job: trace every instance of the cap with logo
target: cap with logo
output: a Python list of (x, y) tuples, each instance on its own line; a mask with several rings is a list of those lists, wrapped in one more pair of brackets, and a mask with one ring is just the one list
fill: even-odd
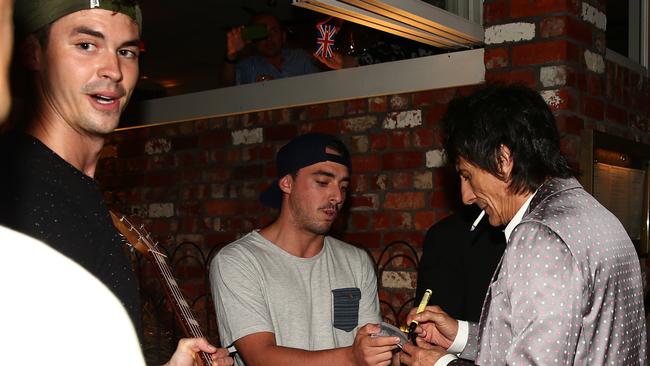
[[(350, 175), (351, 173), (351, 163), (349, 151), (343, 143), (335, 137), (330, 135), (319, 133), (309, 133), (295, 138), (285, 145), (278, 151), (276, 159), (277, 169), (277, 177), (274, 181), (260, 196), (260, 200), (264, 205), (275, 208), (280, 208), (282, 200), (282, 192), (278, 185), (278, 181), (283, 177), (305, 167), (322, 162), (331, 161), (346, 166)], [(329, 153), (325, 150), (329, 147), (340, 154)]]
[(21, 35), (25, 36), (33, 33), (64, 16), (78, 11), (90, 9), (102, 9), (124, 14), (133, 19), (138, 25), (140, 32), (142, 31), (142, 15), (139, 7), (134, 1), (124, 0), (120, 1), (110, 0), (17, 0), (15, 2), (14, 17), (16, 29)]

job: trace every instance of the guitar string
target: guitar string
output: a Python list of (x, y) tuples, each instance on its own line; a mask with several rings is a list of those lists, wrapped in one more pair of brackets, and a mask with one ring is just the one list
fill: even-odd
[[(130, 221), (124, 215), (120, 220), (120, 222), (126, 221), (130, 227), (128, 231), (135, 231), (138, 235), (140, 242), (144, 243), (158, 264), (164, 279), (168, 286), (172, 291), (172, 296), (181, 309), (181, 311), (185, 317), (191, 335), (195, 337), (204, 337), (197, 322), (189, 308), (189, 304), (185, 301), (178, 285), (172, 274), (168, 264), (163, 258), (167, 257), (158, 251), (156, 245), (150, 242), (149, 237), (142, 235)], [(203, 362), (207, 366), (212, 364), (210, 356), (204, 352), (199, 352), (201, 358), (203, 358)]]
[[(187, 301), (181, 302), (184, 299), (175, 279), (168, 264), (158, 255), (162, 255), (156, 251), (153, 253), (160, 268), (164, 271), (163, 275), (168, 285), (168, 287), (172, 289), (174, 298), (180, 306), (187, 320), (188, 326), (192, 328), (191, 332), (194, 337), (204, 337), (198, 325), (192, 323), (190, 320), (194, 320), (196, 322), (189, 308), (189, 304), (185, 305)], [(199, 352), (200, 356), (205, 359), (203, 361), (207, 366), (211, 365), (211, 358), (206, 352)]]
[[(162, 268), (165, 280), (173, 291), (173, 296), (174, 298), (180, 306), (182, 311), (185, 315), (187, 324), (190, 329), (190, 331), (194, 337), (204, 337), (191, 311), (180, 290), (168, 264), (156, 254), (154, 254), (161, 268)], [(199, 354), (206, 366), (211, 365), (211, 358), (206, 352), (200, 352)]]
[(189, 304), (185, 301), (183, 296), (177, 283), (173, 276), (169, 267), (165, 261), (156, 254), (154, 253), (156, 260), (163, 273), (164, 278), (172, 292), (175, 301), (179, 304), (188, 324), (192, 331), (194, 336), (202, 336), (200, 329), (196, 325), (195, 326), (191, 320), (196, 321), (191, 313), (189, 309)]

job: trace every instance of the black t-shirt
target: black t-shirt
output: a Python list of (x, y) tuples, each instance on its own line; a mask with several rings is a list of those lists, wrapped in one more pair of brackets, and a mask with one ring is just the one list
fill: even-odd
[[(20, 133), (12, 133), (0, 137), (0, 167), (3, 177), (0, 181), (0, 224), (38, 239), (42, 241), (79, 264), (95, 276), (108, 287), (123, 304), (130, 316), (139, 335), (141, 335), (141, 321), (138, 285), (123, 241), (114, 227), (96, 181), (84, 174), (68, 163), (34, 137)], [(33, 268), (43, 276), (48, 276), (48, 268)], [(22, 261), (29, 266), (29, 258), (15, 258)], [(43, 299), (43, 305), (47, 306), (48, 299)], [(60, 286), (74, 286), (73, 282)]]
[(481, 221), (474, 231), (470, 231), (471, 224), (476, 218), (480, 210), (473, 206), (463, 208), (458, 212), (433, 225), (427, 232), (423, 245), (423, 253), (419, 265), (415, 307), (419, 302), (426, 288), (432, 289), (429, 305), (439, 305), (443, 310), (456, 319), (478, 322), (480, 317), (484, 299), (493, 274), (505, 249), (506, 243), (502, 229), (490, 226), (487, 214)]

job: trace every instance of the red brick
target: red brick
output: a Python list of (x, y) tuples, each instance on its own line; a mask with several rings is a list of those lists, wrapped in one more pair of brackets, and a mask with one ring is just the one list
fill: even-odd
[(372, 217), (373, 225), (373, 229), (376, 230), (381, 230), (388, 229), (390, 225), (390, 217), (389, 213), (385, 212), (375, 212)]
[(242, 180), (255, 179), (263, 176), (264, 170), (264, 164), (256, 164), (254, 165), (249, 165), (241, 166), (241, 165), (231, 169), (232, 173), (232, 178), (237, 180), (241, 179)]
[(512, 53), (512, 62), (513, 66), (522, 66), (555, 62), (569, 59), (569, 45), (567, 41), (561, 40), (551, 40), (549, 41), (540, 41), (513, 46)]
[(258, 147), (258, 156), (260, 160), (270, 160), (275, 158), (275, 150), (272, 146), (266, 145)]
[(342, 238), (346, 242), (360, 247), (369, 248), (379, 248), (381, 243), (380, 235), (376, 232), (371, 232), (367, 233), (345, 233)]
[(353, 174), (351, 180), (351, 185), (350, 183), (351, 191), (351, 192), (358, 193), (363, 193), (367, 192), (369, 188), (368, 177), (367, 175)]
[(447, 88), (443, 89), (437, 89), (432, 91), (433, 95), (433, 100), (435, 103), (442, 104), (446, 105), (447, 104), (456, 96), (457, 92), (456, 88)]
[(205, 202), (204, 207), (207, 214), (212, 216), (231, 215), (235, 214), (239, 208), (239, 201), (235, 200), (213, 200)]
[(598, 120), (603, 120), (604, 116), (604, 105), (602, 100), (590, 97), (583, 96), (581, 100), (581, 112), (586, 116)]
[(158, 236), (161, 234), (166, 234), (169, 232), (170, 224), (170, 219), (165, 219), (155, 218), (153, 219), (146, 220), (145, 225), (149, 232), (153, 234), (154, 237)]
[(574, 159), (577, 158), (578, 152), (578, 146), (576, 140), (573, 136), (565, 136), (561, 138), (560, 145), (560, 149), (561, 153), (570, 159)]
[(610, 103), (608, 103), (606, 110), (606, 120), (608, 121), (615, 122), (621, 124), (625, 124), (627, 121), (627, 113), (625, 110), (615, 106)]
[(421, 168), (423, 165), (423, 153), (419, 152), (411, 151), (413, 152), (399, 152), (385, 153), (382, 157), (382, 167), (384, 170), (401, 169), (406, 169)]
[(423, 110), (424, 116), (425, 121), (428, 126), (433, 126), (438, 124), (443, 116), (447, 109), (447, 104), (429, 107)]
[(476, 89), (481, 85), (465, 85), (467, 86), (463, 86), (456, 88), (457, 95), (463, 97), (468, 96), (476, 91)]
[(413, 136), (413, 143), (414, 147), (418, 147), (425, 148), (433, 147), (433, 130), (429, 128), (417, 129), (419, 130), (414, 131)]
[(197, 233), (198, 221), (195, 217), (185, 217), (180, 219), (180, 229), (182, 232), (189, 233)]
[(560, 99), (558, 103), (554, 104), (549, 104), (550, 110), (555, 111), (563, 110), (576, 111), (577, 109), (577, 102), (573, 94), (567, 88), (563, 88), (557, 91), (557, 95)]
[(418, 107), (422, 106), (429, 105), (432, 103), (433, 99), (433, 91), (419, 91), (421, 92), (417, 92), (413, 93), (413, 103), (412, 103), (414, 107)]
[(423, 238), (424, 238), (424, 233), (420, 232), (411, 231), (401, 232), (397, 232), (393, 231), (384, 234), (384, 241), (387, 245), (393, 242), (405, 242), (417, 248), (421, 247)]
[(387, 191), (383, 208), (388, 209), (419, 209), (424, 207), (424, 192), (388, 192)]
[(557, 16), (555, 17), (549, 17), (542, 20), (540, 24), (540, 33), (541, 37), (545, 38), (561, 36), (567, 36), (591, 46), (593, 40), (591, 28), (584, 22), (570, 16)]
[(178, 174), (174, 173), (166, 172), (157, 172), (155, 173), (151, 173), (147, 174), (144, 178), (145, 182), (145, 185), (154, 186), (170, 186), (178, 182)]
[(483, 12), (484, 10), (484, 22), (486, 26), (496, 23), (500, 23), (509, 18), (509, 9), (505, 0), (497, 0), (490, 2), (485, 2)]
[(352, 168), (353, 172), (357, 173), (378, 172), (381, 167), (381, 161), (378, 155), (362, 155), (360, 156), (353, 156), (351, 160), (352, 160)]
[(486, 81), (491, 82), (495, 82), (507, 84), (522, 83), (530, 88), (535, 89), (537, 85), (536, 75), (533, 69), (529, 68), (512, 70), (502, 71), (490, 71), (486, 73)]
[(443, 191), (434, 191), (431, 195), (430, 207), (433, 209), (442, 208), (448, 207), (450, 204), (450, 197)]
[(368, 214), (363, 212), (352, 212), (350, 215), (349, 221), (352, 225), (354, 229), (361, 230), (367, 229), (369, 224), (370, 218)]
[(181, 202), (176, 204), (175, 209), (176, 207), (176, 216), (180, 217), (184, 217), (186, 216), (191, 217), (195, 217), (201, 214), (201, 204), (194, 202)]
[(310, 120), (327, 118), (328, 114), (328, 106), (325, 104), (318, 104), (316, 105), (311, 105), (307, 107), (308, 117)]
[(350, 205), (351, 209), (356, 210), (368, 210), (377, 209), (379, 206), (378, 202), (379, 200), (376, 194), (356, 194), (350, 196)]
[(308, 123), (304, 123), (298, 126), (298, 134), (303, 134), (311, 132), (316, 132), (329, 134), (336, 135), (338, 131), (338, 121), (334, 119), (328, 119), (324, 120)]
[(391, 95), (389, 99), (390, 107), (391, 110), (401, 110), (408, 109), (410, 106), (410, 95), (408, 94), (400, 94), (396, 95)]
[(584, 128), (584, 121), (580, 117), (574, 116), (570, 116), (562, 115), (556, 117), (556, 121), (558, 128), (559, 132), (572, 134), (579, 135)]
[(390, 133), (389, 140), (389, 146), (394, 149), (404, 149), (410, 147), (410, 131), (394, 131)]
[(378, 134), (371, 134), (370, 137), (370, 150), (373, 151), (380, 151), (386, 149), (388, 145), (388, 135), (385, 133), (382, 133)]
[(357, 100), (352, 100), (346, 101), (346, 114), (349, 115), (355, 115), (367, 113), (368, 103), (367, 99), (355, 99)]
[(437, 218), (433, 211), (420, 211), (415, 214), (415, 229), (420, 230), (428, 230), (430, 226), (431, 226), (436, 222)]
[(586, 84), (587, 92), (592, 96), (598, 97), (602, 96), (602, 86), (603, 80), (601, 76), (593, 73), (588, 73), (586, 76)]
[(265, 141), (287, 141), (297, 136), (297, 127), (294, 125), (278, 125), (274, 126), (264, 127), (264, 137)]
[(413, 187), (413, 177), (411, 172), (401, 172), (399, 173), (395, 173), (391, 174), (389, 179), (392, 188), (398, 190), (405, 189), (409, 189)]
[(486, 69), (495, 69), (509, 66), (509, 50), (505, 48), (486, 48), (484, 57), (484, 61)]
[(385, 96), (377, 96), (379, 97), (374, 97), (368, 98), (368, 106), (369, 112), (386, 112), (387, 110), (387, 104), (388, 106), (387, 97)]
[(400, 230), (407, 229), (411, 229), (413, 226), (412, 219), (412, 215), (407, 212), (396, 212), (391, 215), (391, 220), (392, 228)]
[(118, 144), (117, 148), (119, 157), (122, 158), (137, 156), (143, 155), (144, 151), (144, 141), (135, 141), (131, 140), (129, 141), (125, 141)]
[(580, 2), (573, 0), (510, 0), (510, 14), (513, 19), (535, 16), (542, 16), (551, 13), (562, 13), (569, 12), (575, 14), (577, 14), (579, 10)]
[(182, 137), (178, 137), (171, 139), (172, 150), (179, 151), (177, 150), (193, 149), (198, 147), (198, 136), (184, 136)]
[(200, 144), (201, 148), (220, 148), (224, 146), (227, 146), (231, 144), (231, 137), (229, 132), (223, 131), (211, 131), (213, 132), (206, 133), (201, 136), (199, 144)]

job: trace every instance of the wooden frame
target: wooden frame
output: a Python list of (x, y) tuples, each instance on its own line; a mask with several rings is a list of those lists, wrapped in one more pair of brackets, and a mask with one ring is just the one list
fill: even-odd
[(580, 179), (582, 185), (589, 193), (594, 194), (594, 164), (600, 162), (609, 164), (645, 170), (644, 191), (642, 201), (642, 219), (640, 240), (635, 242), (640, 256), (645, 257), (650, 253), (650, 240), (649, 236), (650, 222), (650, 145), (637, 142), (594, 130), (589, 129), (583, 131), (582, 135), (580, 157), (581, 174)]

